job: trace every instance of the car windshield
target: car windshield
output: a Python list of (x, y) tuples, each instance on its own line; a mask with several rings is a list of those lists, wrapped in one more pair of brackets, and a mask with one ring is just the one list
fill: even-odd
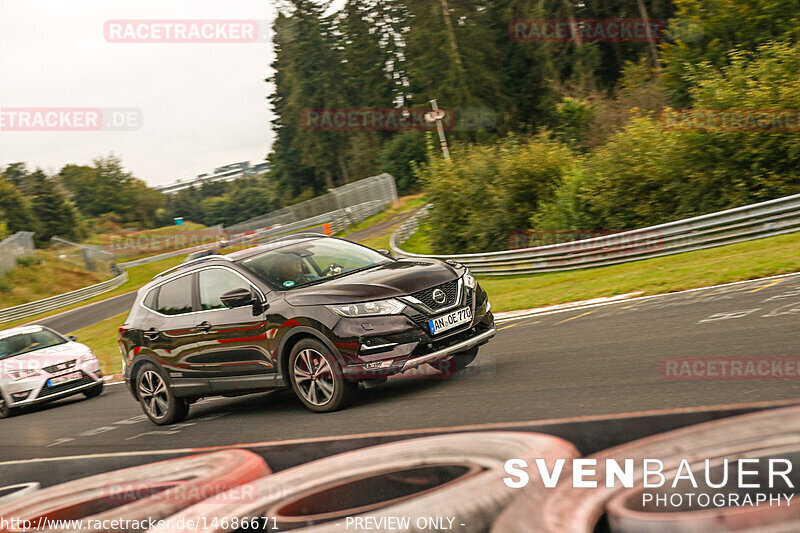
[(279, 290), (288, 290), (340, 277), (392, 261), (386, 256), (369, 248), (342, 240), (334, 239), (320, 239), (297, 243), (250, 257), (241, 261), (241, 263), (270, 285)]
[(37, 350), (69, 342), (54, 332), (44, 329), (21, 332), (0, 338), (0, 360), (12, 357)]

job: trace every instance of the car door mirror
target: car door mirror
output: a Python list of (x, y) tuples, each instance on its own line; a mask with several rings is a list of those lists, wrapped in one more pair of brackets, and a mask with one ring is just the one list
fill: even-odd
[(393, 257), (390, 250), (386, 249), (377, 249), (376, 251), (381, 254), (390, 258), (394, 258)]
[(225, 293), (220, 297), (221, 301), (226, 307), (231, 308), (241, 307), (255, 303), (258, 300), (253, 297), (250, 289), (244, 288), (238, 288)]
[(78, 340), (77, 336), (73, 335), (69, 335), (68, 337), (67, 335), (67, 339), (74, 342)]

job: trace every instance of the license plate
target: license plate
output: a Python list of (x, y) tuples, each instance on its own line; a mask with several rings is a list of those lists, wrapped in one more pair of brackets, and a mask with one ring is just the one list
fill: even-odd
[(469, 322), (472, 320), (472, 315), (471, 308), (465, 307), (433, 319), (428, 321), (428, 323), (431, 334), (435, 335)]
[(64, 375), (52, 378), (47, 381), (47, 386), (51, 387), (65, 383), (78, 380), (82, 378), (82, 374), (79, 370), (78, 372), (74, 372)]

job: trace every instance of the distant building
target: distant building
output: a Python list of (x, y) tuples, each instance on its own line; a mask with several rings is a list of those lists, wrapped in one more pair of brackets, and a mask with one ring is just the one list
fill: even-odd
[(251, 165), (250, 162), (240, 162), (216, 168), (212, 173), (205, 173), (191, 179), (177, 180), (170, 184), (156, 187), (156, 189), (166, 194), (172, 194), (193, 187), (197, 187), (201, 186), (205, 183), (222, 182), (229, 182), (240, 178), (258, 175), (268, 172), (270, 166), (269, 162), (264, 162)]

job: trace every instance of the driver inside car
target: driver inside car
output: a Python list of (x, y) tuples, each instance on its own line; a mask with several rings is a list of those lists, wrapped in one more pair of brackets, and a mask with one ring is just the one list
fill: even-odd
[(277, 280), (278, 284), (284, 286), (291, 286), (298, 284), (307, 283), (311, 279), (308, 275), (305, 267), (302, 262), (301, 258), (293, 254), (285, 254), (280, 257), (272, 269), (272, 275), (273, 279)]

